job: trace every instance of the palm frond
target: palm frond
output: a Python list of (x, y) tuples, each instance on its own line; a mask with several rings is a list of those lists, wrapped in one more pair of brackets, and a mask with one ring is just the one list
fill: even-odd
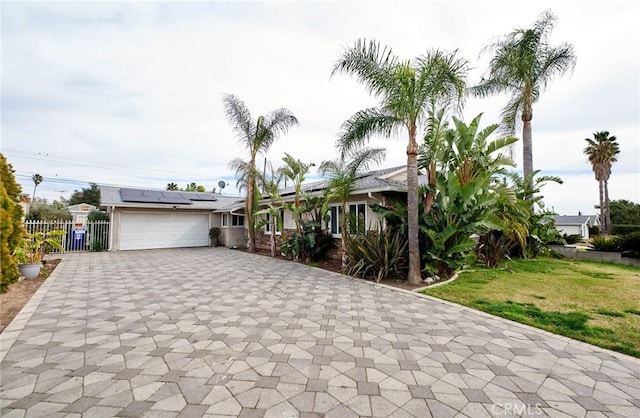
[(403, 121), (395, 116), (384, 113), (376, 108), (370, 108), (358, 112), (342, 124), (342, 131), (337, 142), (337, 146), (341, 152), (341, 156), (344, 157), (355, 149), (364, 145), (372, 135), (379, 134), (388, 137), (396, 133), (402, 126)]
[(225, 114), (227, 119), (232, 126), (232, 128), (238, 138), (246, 147), (250, 149), (252, 140), (255, 135), (255, 128), (253, 124), (251, 114), (244, 102), (234, 95), (230, 94), (223, 95), (223, 102)]

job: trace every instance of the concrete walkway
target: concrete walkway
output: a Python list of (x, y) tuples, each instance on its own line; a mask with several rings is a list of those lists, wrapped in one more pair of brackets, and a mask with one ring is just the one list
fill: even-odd
[(1, 416), (6, 417), (38, 416), (57, 417), (192, 417), (207, 416), (274, 417), (471, 417), (548, 416), (555, 417), (640, 416), (640, 361), (451, 304), (404, 293), (305, 266), (221, 248), (69, 254), (18, 317), (1, 336)]

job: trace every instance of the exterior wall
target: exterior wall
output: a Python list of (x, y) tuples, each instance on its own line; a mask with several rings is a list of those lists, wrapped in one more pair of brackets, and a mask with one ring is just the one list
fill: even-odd
[(221, 246), (232, 247), (243, 247), (246, 243), (247, 229), (244, 227), (232, 226), (231, 223), (232, 222), (231, 213), (227, 212), (228, 226), (222, 226), (223, 213), (216, 213), (212, 214), (212, 226), (216, 226), (221, 228), (221, 233), (219, 241)]
[[(120, 251), (121, 221), (121, 214), (124, 212), (129, 213), (133, 212), (140, 213), (169, 213), (173, 211), (173, 209), (169, 210), (158, 210), (142, 208), (121, 208), (115, 207), (114, 209), (108, 208), (107, 211), (111, 217), (110, 240), (110, 251)], [(211, 214), (210, 210), (194, 211), (189, 211), (183, 210), (182, 212), (206, 214), (212, 215)], [(213, 226), (212, 225), (210, 216), (209, 227)]]
[(583, 237), (583, 239), (589, 239), (589, 234), (588, 227), (585, 223), (585, 225), (556, 225), (557, 229), (561, 232), (568, 235), (579, 235)]

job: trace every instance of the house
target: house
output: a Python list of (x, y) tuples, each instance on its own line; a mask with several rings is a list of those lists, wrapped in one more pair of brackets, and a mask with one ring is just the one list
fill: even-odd
[(557, 216), (554, 218), (557, 229), (561, 232), (568, 235), (579, 235), (584, 239), (589, 239), (589, 228), (595, 226), (600, 226), (599, 215), (582, 215), (580, 214), (576, 216), (565, 216), (567, 215)]
[[(100, 207), (111, 215), (110, 250), (123, 250), (209, 246), (209, 228), (221, 227), (220, 244), (229, 247), (244, 247), (247, 237), (243, 198), (210, 193), (185, 192), (104, 186), (100, 186), (101, 198)], [(347, 210), (356, 216), (365, 228), (372, 229), (377, 227), (379, 216), (369, 208), (371, 204), (387, 205), (389, 197), (406, 195), (406, 166), (400, 166), (370, 172), (360, 175), (356, 181), (354, 190), (347, 202)], [(341, 235), (341, 203), (334, 202), (329, 205), (327, 229), (338, 240)], [(271, 233), (281, 236), (281, 231), (271, 231), (268, 223), (257, 232), (257, 247), (268, 250)], [(302, 191), (319, 197), (328, 184), (328, 179), (302, 185)], [(290, 211), (285, 208), (281, 211), (285, 232), (295, 231), (295, 222)], [(295, 187), (280, 190), (283, 203), (292, 202), (295, 197)], [(270, 201), (265, 199), (259, 203), (261, 208), (266, 207)]]
[[(242, 200), (237, 197), (211, 193), (172, 191), (104, 186), (100, 185), (100, 207), (110, 213), (111, 225), (109, 241), (111, 250), (125, 250), (209, 246), (209, 229), (214, 226), (221, 226), (223, 222), (223, 213), (227, 215), (227, 226), (223, 227), (222, 242), (229, 246), (236, 233), (241, 236), (244, 229), (244, 215), (232, 213), (234, 209), (242, 206)], [(224, 212), (213, 212), (225, 208)]]
[(84, 203), (80, 204), (72, 205), (67, 208), (69, 212), (70, 212), (72, 216), (72, 220), (73, 224), (77, 226), (80, 224), (85, 226), (88, 218), (88, 214), (92, 211), (97, 211), (98, 209), (97, 207)]

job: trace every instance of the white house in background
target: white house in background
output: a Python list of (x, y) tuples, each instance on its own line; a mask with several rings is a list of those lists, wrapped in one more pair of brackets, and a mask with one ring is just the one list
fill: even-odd
[[(110, 250), (129, 250), (209, 246), (209, 229), (214, 226), (220, 227), (223, 222), (223, 214), (227, 216), (227, 226), (222, 227), (221, 245), (238, 245), (233, 240), (243, 236), (244, 226), (244, 216), (233, 212), (242, 206), (242, 200), (236, 197), (210, 193), (156, 190), (136, 188), (124, 188), (108, 186), (100, 186), (101, 206), (111, 216), (110, 243)], [(218, 210), (222, 212), (212, 213)]]
[(595, 226), (600, 226), (599, 215), (585, 215), (569, 216), (563, 215), (555, 217), (555, 224), (559, 231), (568, 235), (579, 235), (584, 239), (589, 239), (589, 228)]
[(73, 224), (75, 225), (79, 224), (86, 225), (88, 217), (88, 214), (92, 211), (97, 211), (98, 209), (97, 207), (84, 203), (79, 203), (81, 204), (72, 205), (67, 208), (70, 213), (71, 213), (72, 217)]

